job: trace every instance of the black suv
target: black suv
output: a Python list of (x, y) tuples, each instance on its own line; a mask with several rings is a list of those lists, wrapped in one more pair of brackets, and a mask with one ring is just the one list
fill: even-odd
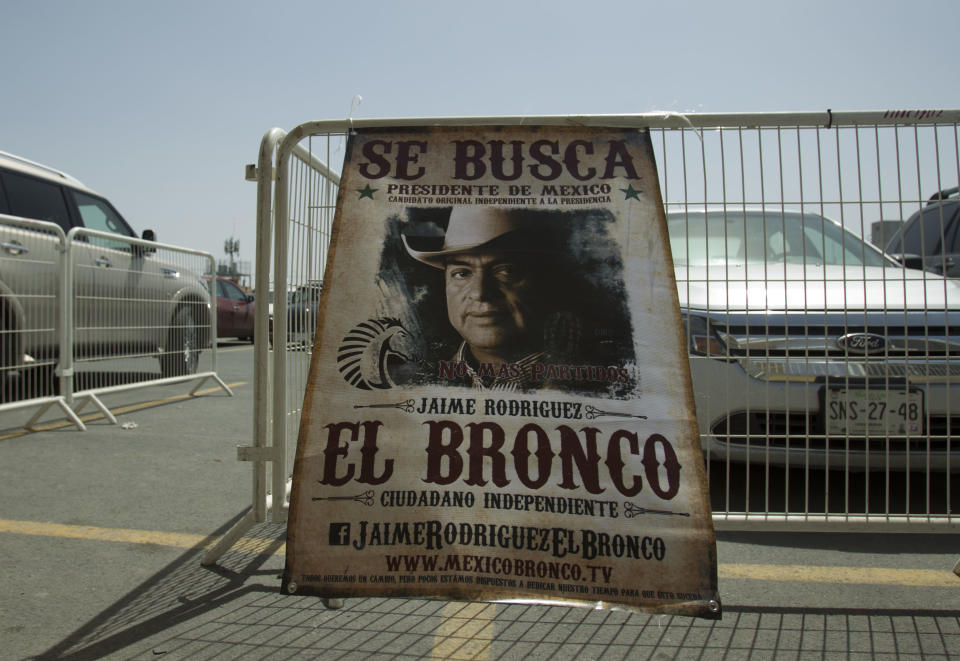
[(886, 247), (886, 252), (909, 268), (920, 269), (950, 277), (960, 277), (960, 188), (956, 187), (937, 192), (928, 200), (927, 205), (912, 215), (894, 235)]

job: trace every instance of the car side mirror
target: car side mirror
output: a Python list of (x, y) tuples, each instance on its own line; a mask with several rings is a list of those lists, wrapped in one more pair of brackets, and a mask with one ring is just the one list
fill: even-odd
[[(156, 253), (156, 249), (152, 247), (136, 245), (132, 246), (134, 255), (139, 256)], [(156, 235), (153, 229), (147, 229), (143, 231), (141, 238), (145, 241), (156, 242)]]
[(245, 297), (246, 302), (249, 303), (253, 303), (256, 297), (252, 294), (247, 294)]

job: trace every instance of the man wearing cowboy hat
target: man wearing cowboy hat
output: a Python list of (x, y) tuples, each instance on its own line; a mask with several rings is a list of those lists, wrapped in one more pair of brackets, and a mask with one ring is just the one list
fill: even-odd
[(459, 206), (452, 209), (446, 232), (440, 245), (428, 246), (425, 237), (402, 237), (407, 251), (415, 259), (432, 267), (443, 270), (448, 319), (463, 340), (453, 360), (465, 363), (475, 387), (513, 390), (522, 388), (529, 383), (529, 366), (544, 359), (544, 320), (553, 300), (549, 263), (553, 252), (541, 226), (524, 209), (507, 209), (477, 206)]

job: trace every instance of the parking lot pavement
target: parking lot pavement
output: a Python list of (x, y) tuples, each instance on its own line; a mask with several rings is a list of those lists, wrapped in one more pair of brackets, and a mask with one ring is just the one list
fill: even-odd
[(248, 346), (223, 344), (218, 373), (234, 392), (233, 398), (214, 388), (188, 398), (189, 385), (152, 388), (110, 397), (126, 429), (90, 416), (87, 433), (50, 422), (43, 431), (28, 433), (0, 418), (0, 659), (62, 659), (363, 659), (378, 658), (525, 659), (822, 658), (960, 659), (960, 579), (950, 572), (960, 553), (959, 535), (850, 535), (719, 533), (718, 552), (724, 619), (716, 621), (567, 607), (393, 599), (347, 599), (342, 610), (327, 610), (319, 599), (280, 594), (284, 526), (267, 522), (255, 527), (212, 568), (199, 565), (203, 550), (246, 511), (250, 503), (250, 467), (236, 460), (235, 446), (249, 443), (253, 353)]

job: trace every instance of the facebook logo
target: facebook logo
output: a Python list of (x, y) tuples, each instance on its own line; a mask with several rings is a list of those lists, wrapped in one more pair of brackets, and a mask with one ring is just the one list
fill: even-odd
[(329, 545), (334, 546), (346, 545), (349, 543), (350, 535), (350, 523), (331, 523), (329, 530)]

